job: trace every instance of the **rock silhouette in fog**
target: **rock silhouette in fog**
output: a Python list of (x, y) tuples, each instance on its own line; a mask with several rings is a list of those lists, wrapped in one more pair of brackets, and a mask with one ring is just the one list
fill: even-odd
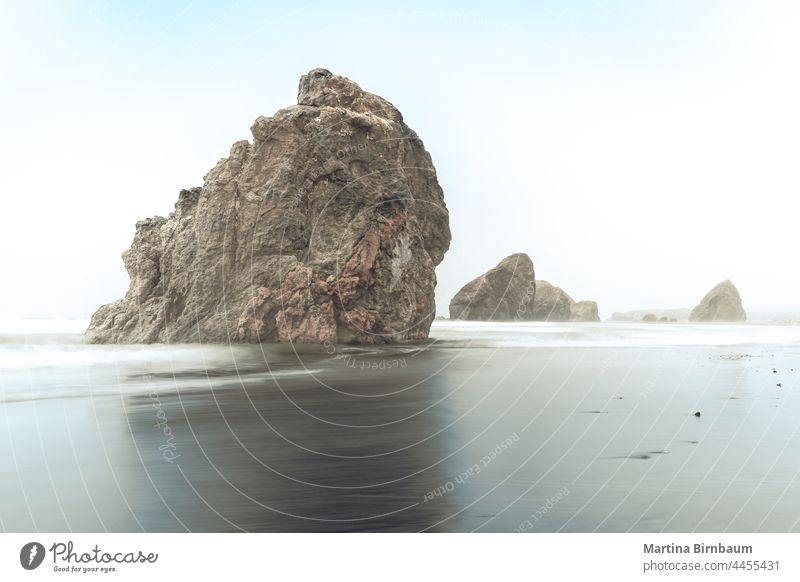
[(534, 319), (538, 321), (547, 321), (564, 322), (568, 321), (585, 322), (593, 322), (600, 321), (597, 304), (593, 301), (583, 301), (577, 302), (564, 290), (544, 280), (537, 280), (537, 293), (534, 305)]
[(229, 154), (206, 175), (203, 186), (181, 191), (175, 210), (168, 218), (156, 217), (138, 222), (132, 246), (122, 256), (131, 281), (126, 297), (97, 309), (86, 332), (88, 340), (95, 343), (272, 341), (382, 343), (426, 338), (434, 315), (435, 268), (441, 261), (450, 243), (448, 214), (432, 161), (418, 136), (404, 123), (401, 113), (385, 99), (362, 90), (355, 82), (318, 68), (301, 77), (297, 103), (269, 117), (258, 117), (251, 129), (253, 140), (234, 143)]
[(746, 322), (746, 316), (738, 290), (730, 280), (726, 280), (717, 285), (703, 297), (700, 303), (691, 312), (689, 318), (690, 322)]
[(518, 253), (504, 258), (498, 265), (466, 284), (452, 299), (449, 306), (450, 319), (457, 320), (498, 321), (522, 321), (531, 320), (533, 315), (532, 307), (537, 291), (533, 264), (528, 254)]
[(608, 321), (641, 321), (645, 315), (650, 314), (656, 315), (660, 322), (665, 316), (669, 322), (687, 322), (691, 310), (682, 308), (677, 308), (673, 309), (652, 309), (636, 310), (624, 312), (614, 312)]
[(580, 301), (572, 303), (570, 314), (570, 321), (583, 322), (599, 322), (600, 320), (598, 312), (598, 307), (596, 301)]
[(537, 280), (537, 295), (534, 305), (534, 319), (540, 321), (569, 321), (571, 314), (571, 309), (574, 301), (566, 292), (544, 280)]

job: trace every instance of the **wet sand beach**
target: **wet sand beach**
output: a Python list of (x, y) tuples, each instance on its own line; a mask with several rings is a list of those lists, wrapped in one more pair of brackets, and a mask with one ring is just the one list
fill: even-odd
[(7, 334), (0, 343), (0, 408), (0, 527), (4, 531), (463, 531), (512, 532), (797, 531), (800, 514), (799, 416), (800, 330), (792, 327), (748, 325), (524, 324), (461, 324), (436, 322), (428, 345), (380, 348), (263, 346), (90, 346), (72, 334)]

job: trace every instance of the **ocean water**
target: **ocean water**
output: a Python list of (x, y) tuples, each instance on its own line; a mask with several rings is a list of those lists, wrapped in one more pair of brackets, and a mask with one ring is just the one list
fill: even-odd
[(611, 348), (631, 347), (635, 348), (706, 347), (716, 347), (754, 345), (782, 345), (800, 342), (800, 326), (788, 325), (734, 324), (698, 324), (656, 323), (652, 324), (599, 322), (595, 323), (557, 323), (521, 322), (517, 323), (469, 322), (439, 320), (434, 323), (431, 335), (441, 342), (453, 342), (470, 346), (535, 348), (540, 347)]
[(797, 531), (800, 515), (799, 450), (800, 327), (761, 325), (486, 323), (437, 321), (425, 345), (384, 347), (260, 345), (93, 346), (82, 343), (83, 322), (0, 322), (0, 529), (12, 531)]

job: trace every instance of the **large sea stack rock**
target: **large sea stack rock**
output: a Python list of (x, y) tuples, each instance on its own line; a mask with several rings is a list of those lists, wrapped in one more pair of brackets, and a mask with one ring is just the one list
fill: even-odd
[(537, 292), (533, 264), (529, 256), (523, 253), (518, 253), (506, 257), (495, 267), (466, 284), (452, 299), (449, 306), (450, 319), (457, 320), (500, 321), (523, 321), (532, 319), (532, 311), (531, 307)]
[(537, 292), (534, 304), (533, 313), (533, 319), (537, 321), (550, 321), (565, 322), (570, 320), (572, 313), (572, 306), (575, 302), (565, 291), (544, 280), (539, 280), (536, 282), (537, 288)]
[(572, 304), (571, 307), (570, 316), (569, 320), (575, 322), (599, 322), (600, 320), (598, 310), (598, 304), (594, 301), (580, 301)]
[(689, 317), (689, 322), (746, 322), (746, 316), (738, 290), (730, 280), (726, 280), (714, 287), (692, 311)]
[(272, 341), (382, 343), (426, 338), (434, 315), (435, 267), (441, 262), (450, 242), (448, 214), (431, 159), (417, 135), (405, 124), (399, 111), (386, 100), (362, 90), (354, 81), (317, 68), (301, 78), (297, 104), (255, 121), (252, 142), (241, 141), (206, 175), (203, 187), (182, 191), (172, 214), (138, 222), (132, 247), (122, 255), (132, 282), (125, 298), (97, 309), (86, 334), (95, 343)]

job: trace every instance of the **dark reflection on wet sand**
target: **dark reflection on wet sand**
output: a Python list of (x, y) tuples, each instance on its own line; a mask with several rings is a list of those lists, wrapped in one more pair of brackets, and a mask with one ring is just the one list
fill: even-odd
[[(446, 419), (434, 402), (444, 389), (437, 374), (425, 381), (433, 363), (425, 354), (410, 371), (374, 373), (341, 369), (304, 378), (287, 378), (246, 386), (232, 386), (190, 396), (162, 395), (161, 403), (173, 431), (178, 435), (175, 449), (180, 456), (170, 464), (157, 452), (164, 435), (153, 431), (153, 407), (149, 396), (132, 397), (129, 417), (135, 440), (149, 453), (154, 481), (166, 483), (163, 509), (142, 516), (164, 528), (179, 528), (178, 518), (191, 530), (245, 529), (249, 531), (384, 530), (416, 530), (445, 517), (446, 505), (420, 503), (430, 484), (447, 479), (441, 459), (446, 456), (445, 434), (435, 434)], [(400, 375), (405, 383), (423, 381), (427, 383), (387, 397), (379, 395), (393, 384), (389, 376)], [(315, 364), (314, 358), (305, 357), (305, 364)], [(167, 506), (175, 516), (163, 515)]]
[(68, 396), (20, 391), (23, 374), (8, 376), (0, 421), (2, 472), (0, 524), (5, 531), (475, 531), (796, 531), (800, 507), (797, 465), (800, 351), (793, 348), (502, 348), (468, 348), (453, 345), (423, 350), (354, 351), (346, 359), (311, 350), (299, 357), (285, 349), (267, 353), (268, 370), (258, 347), (192, 367), (150, 357), (101, 370), (63, 372), (63, 381), (93, 388)]

